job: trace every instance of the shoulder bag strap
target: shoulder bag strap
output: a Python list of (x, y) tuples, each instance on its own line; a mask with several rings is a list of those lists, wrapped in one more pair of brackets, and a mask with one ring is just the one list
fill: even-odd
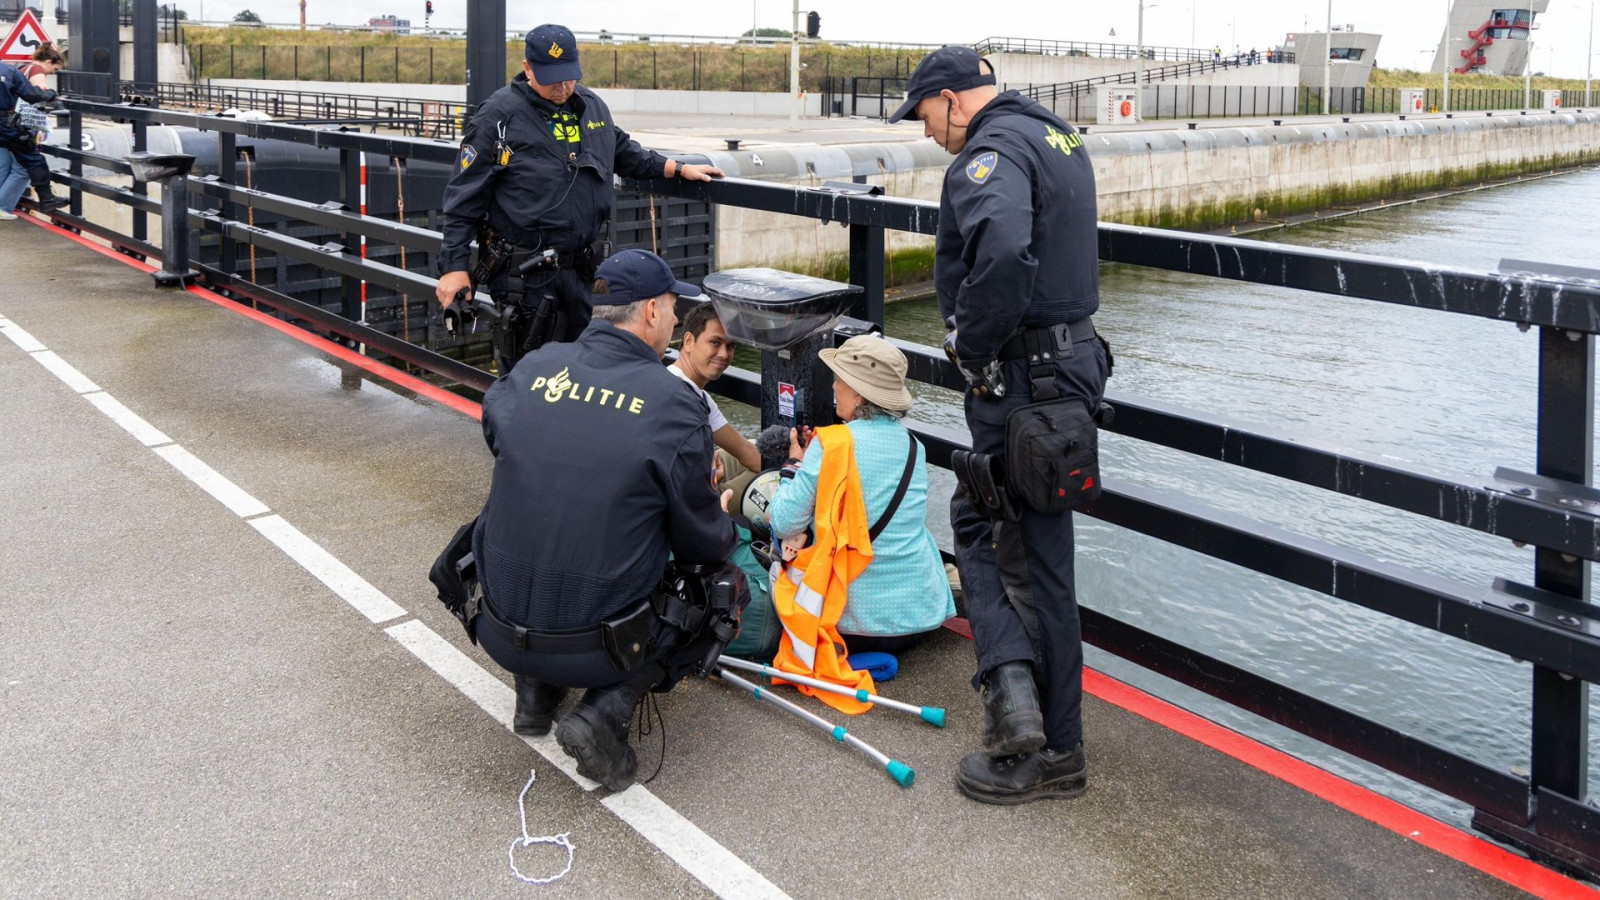
[(908, 488), (914, 469), (916, 457), (917, 441), (908, 431), (909, 447), (907, 463), (894, 495), (885, 511), (876, 523), (869, 529), (869, 538), (875, 541), (890, 521), (904, 497)]

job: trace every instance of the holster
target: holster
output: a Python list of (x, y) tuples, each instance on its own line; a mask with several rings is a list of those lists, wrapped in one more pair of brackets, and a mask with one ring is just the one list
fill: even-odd
[(472, 536), (478, 520), (476, 517), (458, 530), (430, 568), (429, 579), (436, 587), (440, 601), (463, 626), (471, 642), (477, 644), (476, 622), (481, 610), (482, 591), (476, 570), (476, 563), (472, 548)]
[(601, 641), (607, 654), (620, 671), (630, 672), (642, 665), (652, 649), (656, 613), (650, 603), (638, 603), (600, 623)]
[(1004, 477), (1002, 461), (990, 454), (982, 454), (971, 451), (954, 451), (951, 458), (951, 469), (957, 480), (965, 490), (969, 500), (977, 511), (988, 518), (1016, 522), (1020, 517)]

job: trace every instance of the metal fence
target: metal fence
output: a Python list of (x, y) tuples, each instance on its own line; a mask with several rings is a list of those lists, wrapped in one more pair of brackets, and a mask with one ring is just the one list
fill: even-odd
[[(192, 79), (249, 79), (283, 81), (327, 81), (357, 83), (465, 84), (467, 60), (459, 45), (423, 46), (353, 46), (276, 44), (242, 45), (189, 44), (187, 52)], [(585, 83), (591, 87), (665, 90), (781, 92), (789, 91), (789, 55), (770, 48), (672, 45), (635, 46), (587, 48), (583, 51)], [(895, 50), (835, 55), (826, 45), (808, 44), (803, 51), (802, 86), (814, 91), (833, 75), (909, 76), (922, 54)], [(521, 40), (509, 58), (506, 79), (521, 71)]]
[[(1098, 242), (1101, 260), (1403, 306), (1437, 315), (1469, 315), (1509, 328), (1538, 329), (1539, 387), (1526, 401), (1537, 418), (1537, 471), (1451, 478), (1380, 455), (1292, 438), (1213, 414), (1119, 392), (1107, 395), (1119, 412), (1108, 428), (1121, 435), (1358, 499), (1395, 514), (1417, 516), (1536, 547), (1534, 567), (1522, 578), (1477, 585), (1423, 573), (1208, 506), (1181, 494), (1108, 480), (1091, 516), (1531, 664), (1531, 770), (1527, 776), (1465, 757), (1088, 607), (1081, 613), (1085, 638), (1104, 649), (1469, 804), (1476, 827), (1566, 869), (1600, 876), (1600, 811), (1587, 803), (1588, 684), (1600, 681), (1600, 618), (1588, 602), (1590, 563), (1600, 557), (1600, 493), (1592, 489), (1596, 333), (1600, 333), (1600, 283), (1586, 270), (1544, 271), (1509, 261), (1496, 273), (1339, 252), (1126, 226), (1101, 225)], [(188, 211), (186, 224), (235, 248), (276, 254), (338, 279), (343, 306), (335, 313), (240, 277), (237, 259), (200, 267), (200, 277), (213, 287), (445, 378), (483, 389), (489, 373), (359, 322), (356, 286), (365, 282), (411, 297), (431, 297), (434, 280), (414, 269), (363, 260), (355, 250), (359, 239), (436, 253), (441, 236), (430, 230), (304, 200), (239, 190), (234, 172), (217, 180), (191, 179), (192, 189), (219, 202), (215, 212)], [(728, 179), (705, 183), (655, 181), (637, 186), (658, 197), (759, 210), (845, 224), (851, 233), (851, 281), (868, 287), (857, 315), (883, 322), (884, 230), (933, 234), (939, 225), (937, 204), (851, 192)], [(71, 101), (73, 147), (79, 147), (84, 115), (132, 120), (137, 146), (149, 124), (187, 125), (215, 132), (220, 160), (236, 159), (240, 139), (276, 139), (338, 150), (344, 203), (355, 197), (357, 154), (450, 164), (454, 148), (431, 141), (323, 131)], [(52, 216), (135, 255), (158, 252), (144, 239), (145, 217), (160, 208), (135, 189), (109, 187), (81, 178), (85, 165), (127, 172), (126, 163), (69, 149), (48, 148), (70, 162), (71, 207)], [(959, 390), (963, 379), (939, 350), (903, 342), (913, 379)], [(320, 245), (248, 223), (251, 209), (264, 209), (341, 234), (340, 242)], [(85, 193), (134, 207), (132, 236), (82, 216)], [(945, 466), (966, 435), (939, 426), (911, 423), (933, 463)], [(731, 369), (718, 384), (734, 400), (760, 405), (760, 376)]]

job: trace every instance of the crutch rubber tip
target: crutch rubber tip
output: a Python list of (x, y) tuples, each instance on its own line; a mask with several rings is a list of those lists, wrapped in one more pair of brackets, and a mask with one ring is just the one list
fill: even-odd
[(936, 727), (943, 728), (945, 723), (945, 710), (942, 708), (935, 708), (923, 707), (920, 712), (920, 716), (922, 720)]
[(913, 769), (905, 763), (895, 760), (890, 760), (886, 766), (887, 773), (902, 787), (910, 787), (914, 780), (915, 774)]

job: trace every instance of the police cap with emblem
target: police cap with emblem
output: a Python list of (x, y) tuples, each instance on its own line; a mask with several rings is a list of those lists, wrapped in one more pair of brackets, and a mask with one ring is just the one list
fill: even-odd
[(892, 123), (907, 119), (919, 119), (914, 110), (921, 100), (937, 96), (944, 90), (959, 92), (986, 85), (996, 85), (994, 70), (973, 48), (965, 46), (946, 45), (925, 56), (907, 81), (907, 99), (888, 119)]
[(531, 66), (538, 83), (542, 85), (551, 85), (566, 81), (576, 81), (582, 78), (577, 44), (571, 31), (562, 25), (545, 24), (537, 27), (527, 33), (526, 38), (525, 58)]
[(695, 297), (701, 294), (700, 289), (691, 284), (676, 280), (668, 264), (654, 253), (640, 249), (626, 249), (614, 255), (601, 264), (596, 273), (596, 279), (607, 282), (608, 292), (596, 299), (600, 303), (619, 306), (650, 299), (669, 292), (682, 296)]

